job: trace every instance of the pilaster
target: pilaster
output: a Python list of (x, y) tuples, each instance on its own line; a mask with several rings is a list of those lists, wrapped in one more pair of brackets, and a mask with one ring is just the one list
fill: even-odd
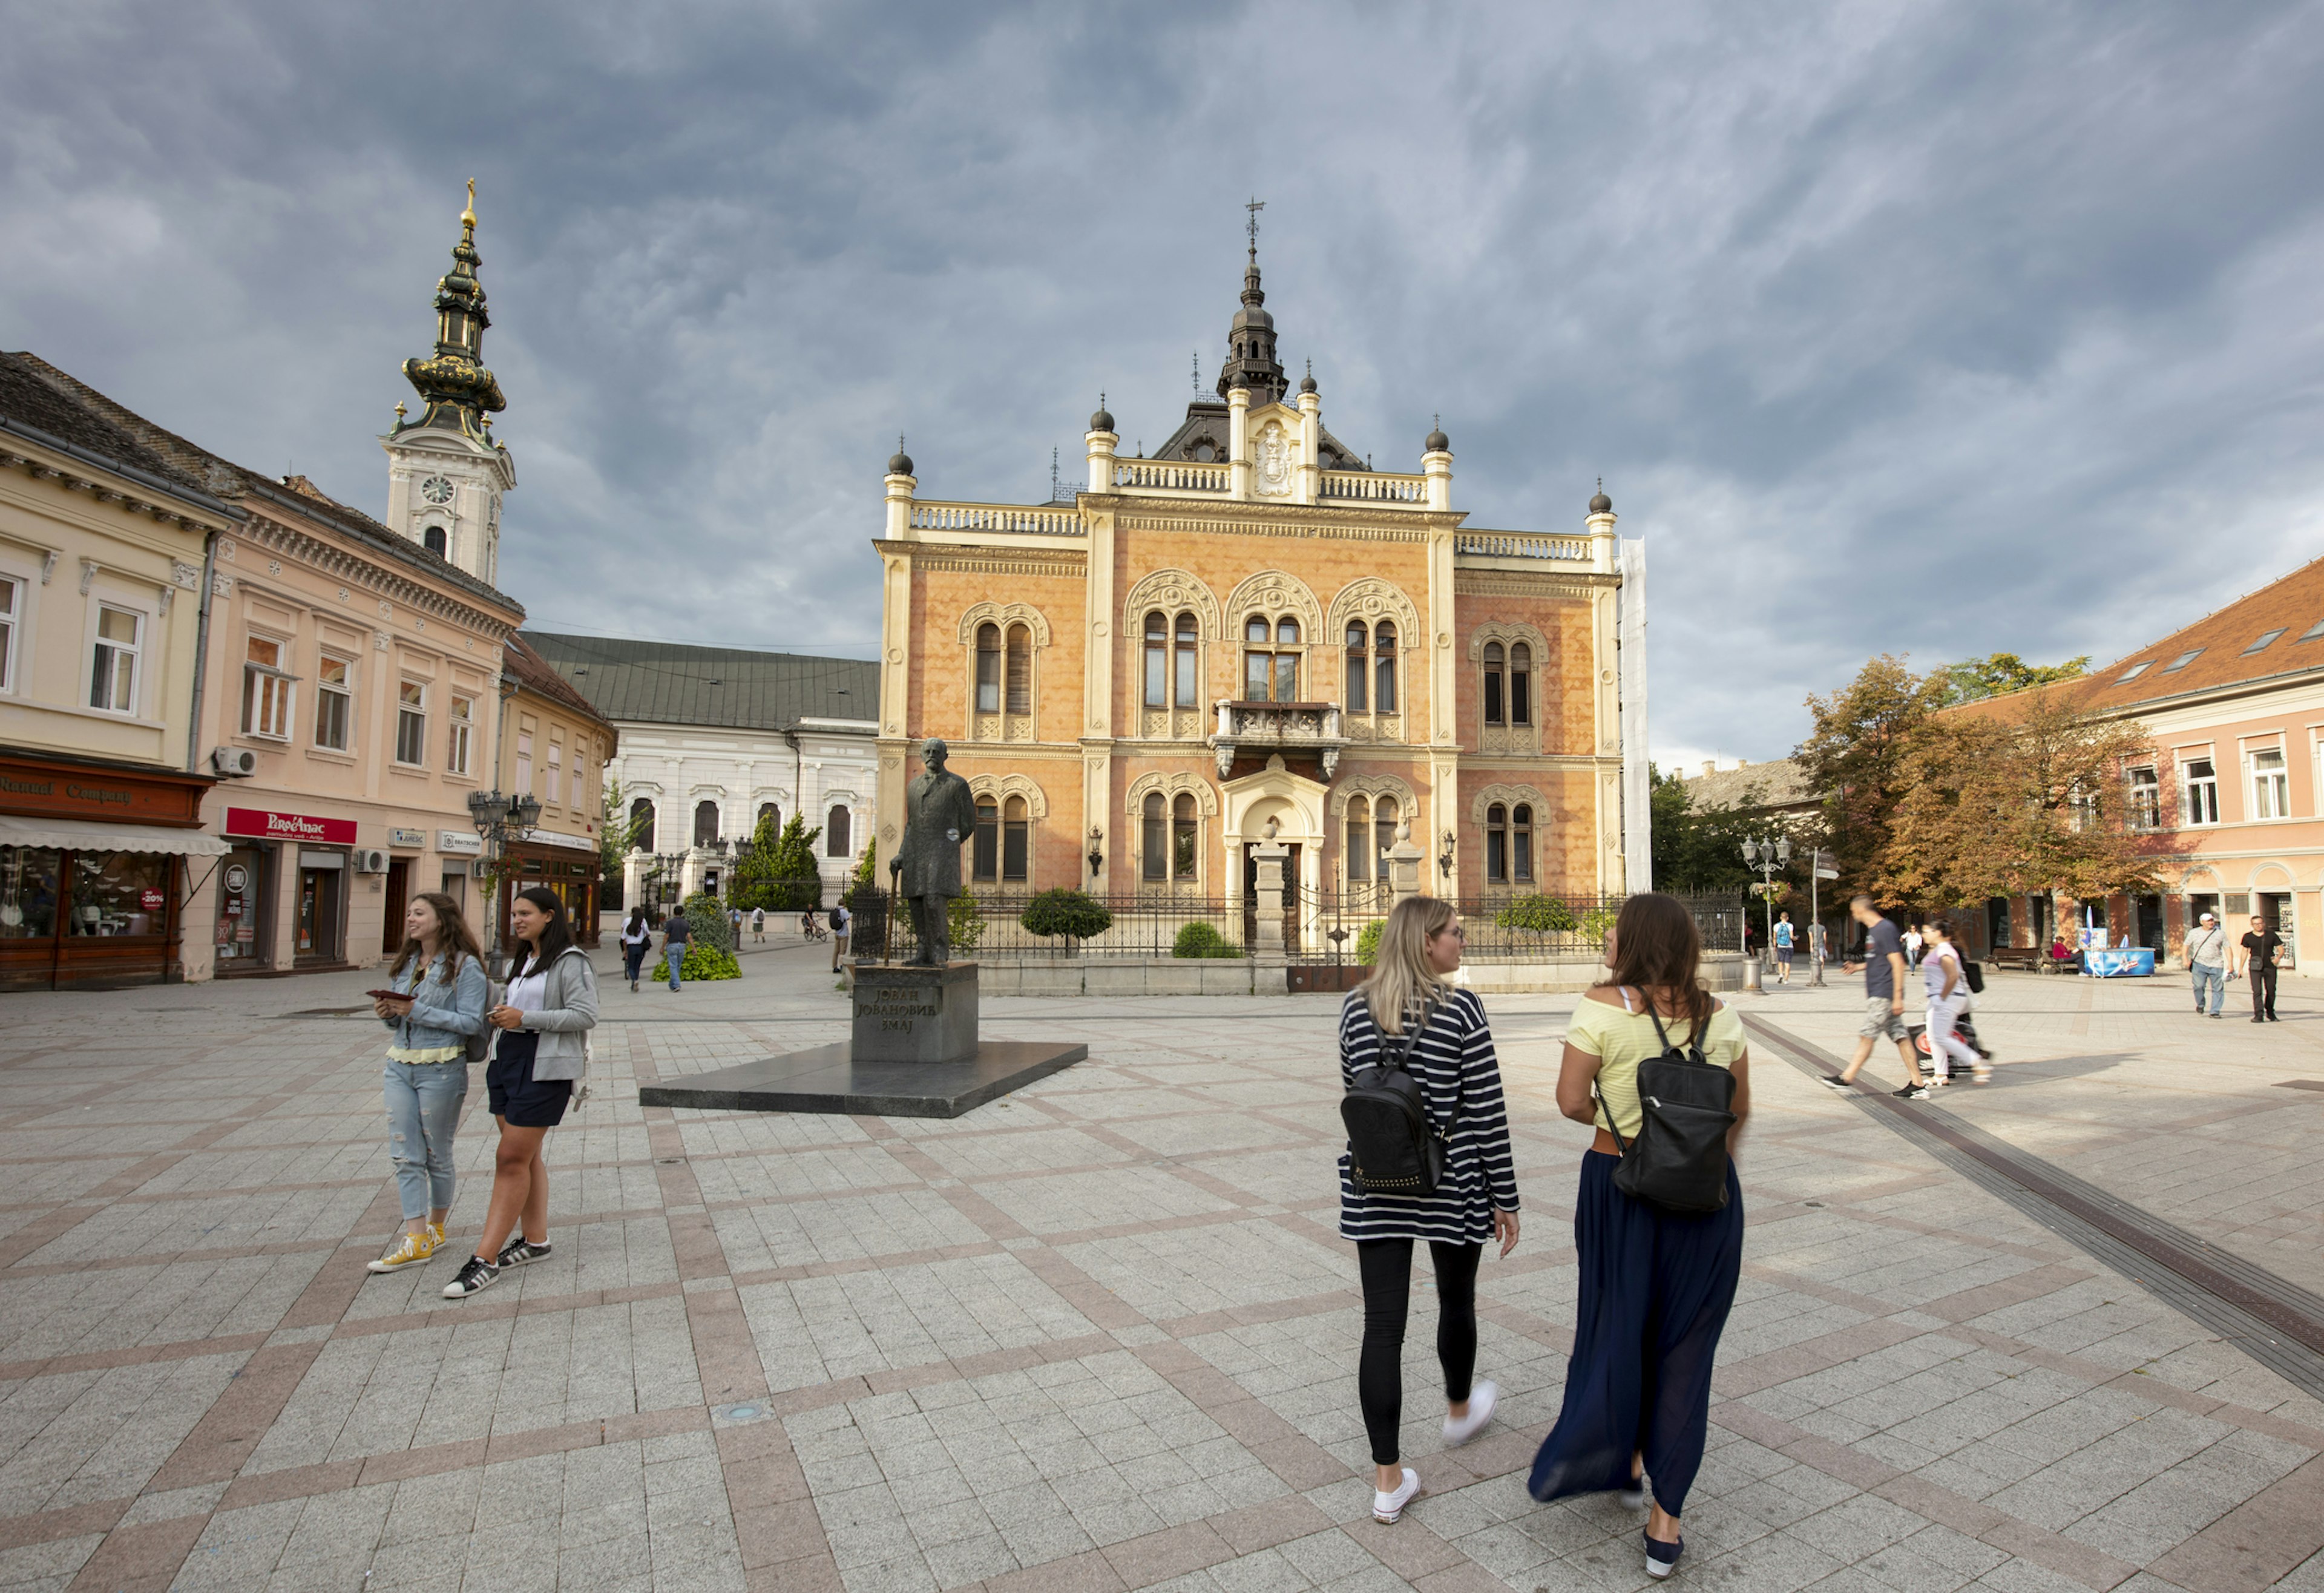
[(1297, 406), (1301, 416), (1300, 435), (1301, 448), (1296, 502), (1301, 504), (1314, 504), (1320, 500), (1320, 397), (1314, 391), (1304, 391), (1298, 396)]
[(1229, 449), (1231, 469), (1231, 495), (1235, 501), (1247, 502), (1252, 498), (1252, 464), (1249, 451), (1248, 425), (1250, 394), (1248, 389), (1237, 387), (1229, 391)]
[(1088, 629), (1083, 705), (1083, 797), (1076, 850), (1085, 853), (1090, 844), (1089, 829), (1094, 825), (1105, 832), (1101, 849), (1105, 862), (1095, 874), (1082, 873), (1087, 889), (1100, 893), (1118, 863), (1128, 863), (1118, 849), (1126, 841), (1113, 819), (1111, 740), (1116, 733), (1113, 679), (1117, 648), (1123, 643), (1111, 635), (1111, 619), (1118, 612), (1115, 518), (1111, 508), (1084, 502), (1088, 541), (1084, 617)]

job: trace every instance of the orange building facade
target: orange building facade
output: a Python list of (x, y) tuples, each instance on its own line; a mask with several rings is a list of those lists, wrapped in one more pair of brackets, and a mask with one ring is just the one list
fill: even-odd
[(1154, 456), (1121, 457), (1113, 418), (1101, 408), (1086, 433), (1088, 485), (1072, 502), (1025, 507), (923, 500), (910, 458), (899, 453), (886, 478), (878, 839), (891, 855), (919, 742), (940, 736), (979, 800), (979, 824), (964, 854), (972, 890), (1009, 896), (1070, 886), (1113, 899), (1181, 896), (1233, 909), (1257, 879), (1251, 849), (1268, 839), (1291, 848), (1286, 879), (1307, 902), (1384, 897), (1385, 854), (1403, 828), (1426, 856), (1423, 888), (1464, 898), (1620, 892), (1625, 878), (1623, 681), (1644, 678), (1642, 644), (1619, 656), (1616, 625), (1626, 561), (1602, 492), (1573, 534), (1471, 530), (1452, 501), (1453, 454), (1441, 428), (1426, 438), (1416, 474), (1380, 473), (1329, 433), (1312, 375), (1293, 392), (1278, 362), (1254, 254), (1215, 401), (1202, 398)]

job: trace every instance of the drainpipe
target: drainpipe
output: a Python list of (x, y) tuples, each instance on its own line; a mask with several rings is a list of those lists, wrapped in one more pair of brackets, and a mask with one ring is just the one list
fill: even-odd
[(206, 679), (208, 641), (218, 531), (214, 529), (206, 533), (204, 562), (197, 622), (197, 656), (194, 665), (188, 741), (187, 769), (189, 774), (198, 772), (199, 750), (199, 732)]

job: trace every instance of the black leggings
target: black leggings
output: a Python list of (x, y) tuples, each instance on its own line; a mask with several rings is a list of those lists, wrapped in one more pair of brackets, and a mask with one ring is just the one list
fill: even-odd
[[(1364, 1325), (1359, 1370), (1359, 1396), (1375, 1463), (1387, 1466), (1398, 1461), (1402, 1397), (1400, 1363), (1408, 1311), (1413, 1239), (1362, 1240), (1357, 1246), (1364, 1300)], [(1470, 1393), (1477, 1346), (1474, 1287), (1483, 1245), (1429, 1242), (1439, 1304), (1437, 1350), (1443, 1369), (1449, 1404), (1464, 1401)]]

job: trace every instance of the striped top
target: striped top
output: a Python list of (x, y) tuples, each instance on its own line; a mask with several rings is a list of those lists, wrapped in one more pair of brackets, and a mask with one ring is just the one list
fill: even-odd
[[(1429, 1116), (1440, 1127), (1457, 1113), (1443, 1180), (1428, 1195), (1399, 1197), (1357, 1191), (1346, 1153), (1339, 1160), (1342, 1197), (1341, 1237), (1353, 1240), (1401, 1238), (1476, 1245), (1490, 1239), (1492, 1210), (1517, 1211), (1519, 1203), (1499, 1071), (1481, 1000), (1472, 990), (1452, 989), (1412, 1044), (1405, 1065), (1419, 1082)], [(1363, 993), (1350, 993), (1342, 1007), (1339, 1048), (1344, 1089), (1359, 1069), (1391, 1060), (1405, 1040), (1380, 1033)]]

